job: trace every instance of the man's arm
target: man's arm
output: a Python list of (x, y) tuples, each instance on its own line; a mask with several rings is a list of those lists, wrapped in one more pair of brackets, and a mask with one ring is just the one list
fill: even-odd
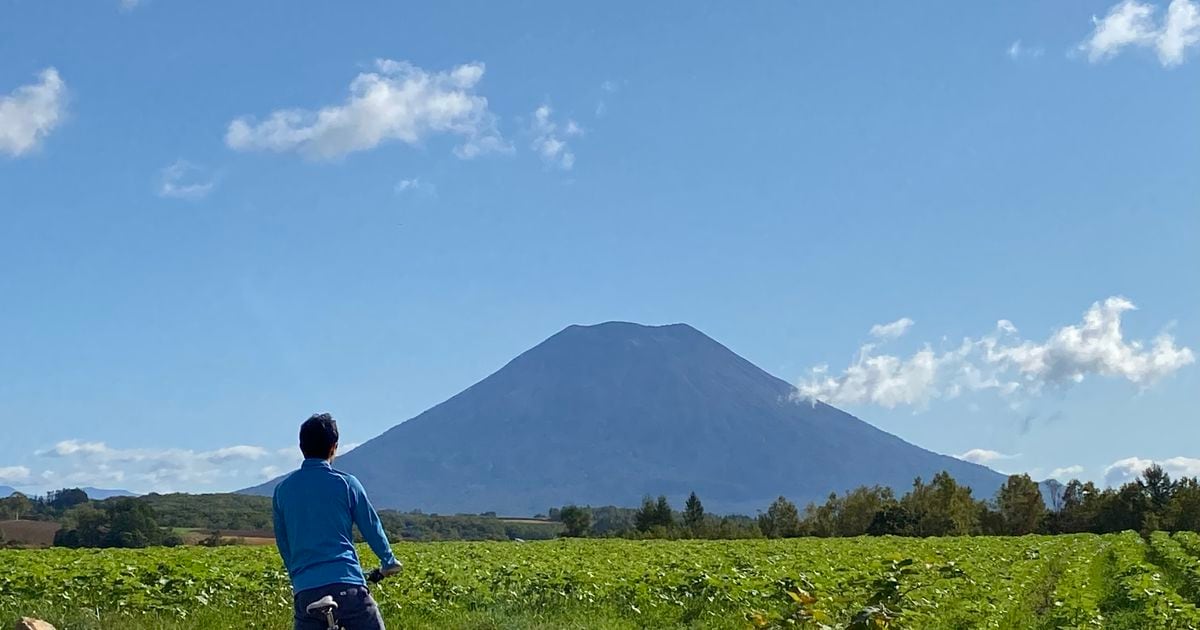
[(394, 555), (378, 514), (371, 504), (361, 483), (353, 475), (346, 475), (347, 481), (350, 487), (353, 503), (352, 507), (353, 519), (363, 537), (373, 551), (379, 558), (385, 573), (399, 569), (400, 564)]
[(279, 504), (278, 487), (277, 487), (272, 499), (274, 533), (278, 551), (283, 561), (286, 569), (288, 565), (290, 550), (283, 514)]

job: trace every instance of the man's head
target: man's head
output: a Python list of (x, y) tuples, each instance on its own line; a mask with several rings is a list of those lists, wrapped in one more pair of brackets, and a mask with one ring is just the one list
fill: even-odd
[(313, 415), (302, 424), (300, 431), (300, 447), (305, 458), (332, 459), (338, 443), (339, 435), (336, 421), (327, 413)]

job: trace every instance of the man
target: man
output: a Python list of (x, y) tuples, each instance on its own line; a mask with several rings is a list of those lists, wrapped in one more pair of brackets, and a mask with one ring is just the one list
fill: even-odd
[(325, 630), (324, 619), (308, 615), (306, 606), (330, 595), (338, 605), (336, 612), (340, 624), (347, 630), (384, 630), (384, 624), (378, 608), (370, 594), (353, 542), (352, 526), (356, 525), (370, 547), (380, 559), (384, 576), (399, 573), (401, 566), (394, 556), (378, 515), (370, 503), (362, 486), (355, 477), (332, 468), (339, 437), (336, 421), (327, 413), (314, 415), (302, 424), (300, 431), (300, 448), (305, 458), (300, 468), (280, 482), (274, 491), (273, 512), (276, 543), (292, 582), (294, 597), (294, 630)]

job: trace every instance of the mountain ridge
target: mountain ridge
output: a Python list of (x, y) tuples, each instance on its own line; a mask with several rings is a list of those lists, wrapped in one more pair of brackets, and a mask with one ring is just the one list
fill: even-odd
[[(886, 485), (903, 492), (917, 475), (928, 477), (943, 469), (987, 497), (1003, 482), (1003, 476), (982, 466), (927, 451), (828, 405), (791, 400), (795, 387), (768, 373), (690, 325), (680, 323), (655, 326), (612, 320), (594, 325), (570, 325), (456, 395), (368, 441), (338, 460), (336, 466), (359, 477), (378, 506), (440, 513), (493, 511), (509, 514), (534, 514), (565, 503), (635, 505), (644, 494), (665, 494), (676, 500), (695, 490), (713, 511), (756, 511), (781, 494), (801, 504), (861, 485)], [(276, 480), (243, 492), (269, 494)]]

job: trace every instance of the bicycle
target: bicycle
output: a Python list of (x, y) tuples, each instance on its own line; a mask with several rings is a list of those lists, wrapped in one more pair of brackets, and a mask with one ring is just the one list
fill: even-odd
[[(336, 612), (338, 605), (332, 596), (328, 595), (306, 606), (306, 614), (316, 617), (324, 617), (327, 625), (327, 630), (343, 630), (336, 618)], [(377, 584), (388, 577), (378, 568), (371, 571), (366, 577), (367, 581), (371, 584)]]

